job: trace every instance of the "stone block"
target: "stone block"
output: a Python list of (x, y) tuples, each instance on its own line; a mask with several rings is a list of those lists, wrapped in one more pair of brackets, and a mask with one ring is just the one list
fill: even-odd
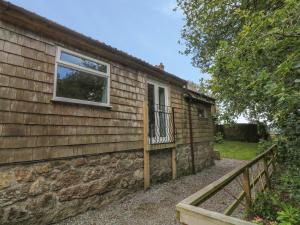
[(0, 191), (11, 186), (11, 185), (15, 183), (15, 177), (13, 172), (11, 171), (2, 170), (1, 172), (0, 170)]
[(14, 207), (10, 207), (7, 214), (8, 215), (7, 219), (13, 224), (18, 224), (16, 223), (22, 224), (22, 221), (26, 221), (24, 220), (28, 219), (28, 212), (27, 212), (21, 208)]
[(70, 169), (66, 171), (63, 171), (65, 172), (59, 174), (55, 182), (51, 184), (51, 190), (55, 190), (55, 191), (59, 190), (63, 188), (68, 188), (68, 187), (76, 185), (80, 183), (81, 179), (81, 175), (79, 171), (77, 170)]
[(32, 168), (25, 168), (21, 166), (19, 166), (14, 169), (14, 174), (16, 181), (20, 183), (25, 182), (32, 182), (34, 180), (35, 176), (33, 172)]
[(40, 177), (32, 183), (29, 190), (29, 195), (34, 196), (39, 195), (47, 191), (50, 188), (47, 185), (44, 177)]
[(102, 194), (109, 191), (108, 186), (109, 182), (105, 179), (101, 179), (84, 184), (80, 184), (69, 188), (66, 188), (62, 190), (58, 193), (59, 201), (63, 202), (65, 201), (69, 201), (75, 199), (82, 199), (98, 194), (96, 195)]
[(38, 163), (40, 164), (36, 164), (33, 168), (34, 171), (38, 174), (44, 174), (49, 173), (52, 168), (51, 164), (49, 163)]
[(142, 181), (144, 177), (144, 173), (143, 169), (139, 169), (135, 171), (134, 174), (134, 178), (140, 181), (141, 179)]
[(220, 152), (218, 151), (213, 151), (213, 159), (218, 160), (220, 160), (221, 159)]

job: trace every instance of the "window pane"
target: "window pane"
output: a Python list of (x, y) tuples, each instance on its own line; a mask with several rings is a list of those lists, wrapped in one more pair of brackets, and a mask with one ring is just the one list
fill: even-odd
[(56, 97), (62, 97), (83, 100), (96, 102), (103, 103), (107, 103), (107, 78), (105, 78), (80, 71), (62, 66), (58, 65), (57, 80)]
[(60, 60), (64, 61), (77, 65), (91, 69), (102, 72), (107, 73), (107, 66), (90, 60), (73, 55), (62, 51), (61, 53)]
[(150, 84), (148, 84), (148, 109), (149, 127), (149, 136), (151, 137), (155, 137), (155, 130), (156, 132), (155, 123), (155, 100), (154, 85)]
[(161, 137), (165, 137), (166, 135), (166, 114), (164, 113), (165, 109), (165, 89), (161, 87), (159, 87), (159, 106), (160, 110), (159, 115), (160, 134)]
[(162, 108), (163, 109), (164, 109), (165, 103), (165, 89), (161, 87), (159, 87), (159, 104)]

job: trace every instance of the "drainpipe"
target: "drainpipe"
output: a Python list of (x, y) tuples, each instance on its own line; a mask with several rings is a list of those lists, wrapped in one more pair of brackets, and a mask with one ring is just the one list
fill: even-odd
[(192, 123), (191, 106), (191, 99), (189, 98), (187, 98), (188, 106), (189, 121), (189, 125), (190, 141), (191, 156), (192, 164), (192, 171), (194, 175), (196, 173), (195, 168), (194, 150), (193, 145), (193, 136)]

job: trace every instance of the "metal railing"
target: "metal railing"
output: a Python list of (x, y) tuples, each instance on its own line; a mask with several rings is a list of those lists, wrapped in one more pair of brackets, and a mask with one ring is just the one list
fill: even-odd
[(175, 143), (175, 130), (174, 113), (174, 109), (171, 107), (163, 105), (149, 105), (148, 108), (148, 117), (149, 131), (148, 136), (150, 145), (160, 144)]
[[(177, 216), (181, 223), (188, 225), (204, 224), (209, 225), (213, 225), (217, 224), (222, 225), (227, 225), (231, 224), (240, 225), (247, 225), (254, 224), (249, 222), (236, 218), (230, 216), (238, 207), (242, 206), (243, 209), (249, 209), (253, 201), (256, 197), (258, 193), (264, 191), (266, 187), (270, 187), (270, 176), (276, 167), (276, 145), (274, 145), (252, 160), (237, 168), (216, 181), (205, 187), (199, 191), (180, 202), (176, 207), (177, 212)], [(223, 213), (208, 210), (200, 207), (204, 203), (212, 198), (215, 194), (222, 194), (225, 203), (225, 196), (229, 196), (231, 200), (228, 203), (228, 207), (224, 209)], [(232, 185), (236, 187), (240, 187), (241, 192), (232, 192), (228, 186)]]

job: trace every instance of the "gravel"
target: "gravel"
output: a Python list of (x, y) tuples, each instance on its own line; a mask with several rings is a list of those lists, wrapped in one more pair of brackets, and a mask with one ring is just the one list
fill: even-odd
[[(192, 194), (224, 175), (242, 163), (243, 161), (228, 159), (224, 159), (216, 162), (216, 165), (206, 169), (194, 175), (186, 176), (179, 179), (167, 182), (162, 184), (154, 185), (147, 191), (142, 190), (127, 196), (122, 199), (97, 210), (91, 210), (77, 216), (64, 220), (56, 225), (142, 225), (175, 225), (179, 224), (175, 217), (175, 205), (182, 200)], [(206, 202), (201, 207), (212, 210), (221, 212), (225, 209), (229, 202), (234, 200), (233, 194), (236, 196), (242, 190), (238, 182), (233, 182), (227, 186), (225, 191), (222, 191)], [(241, 216), (239, 210), (234, 216)]]

